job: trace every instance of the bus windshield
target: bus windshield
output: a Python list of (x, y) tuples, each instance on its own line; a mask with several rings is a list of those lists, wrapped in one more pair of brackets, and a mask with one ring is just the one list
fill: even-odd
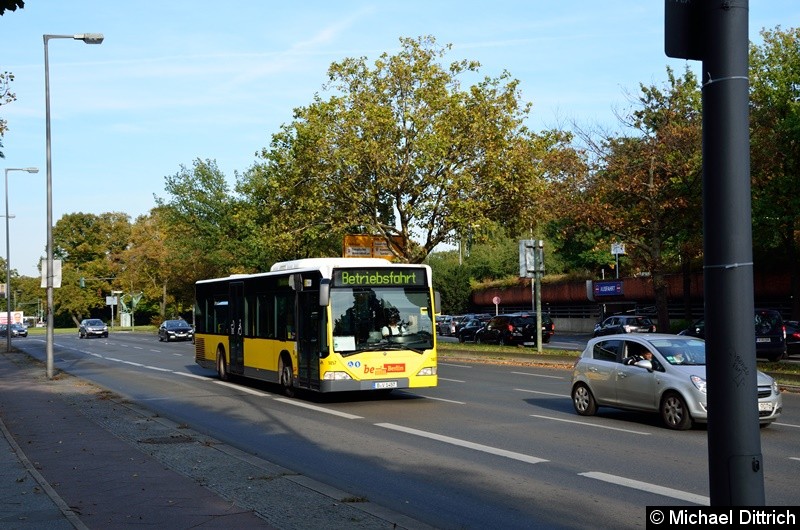
[(365, 287), (356, 288), (331, 288), (331, 307), (333, 327), (334, 350), (345, 356), (366, 350), (387, 349), (408, 349), (420, 352), (433, 347), (433, 327), (430, 295), (428, 290), (416, 287), (397, 288)]

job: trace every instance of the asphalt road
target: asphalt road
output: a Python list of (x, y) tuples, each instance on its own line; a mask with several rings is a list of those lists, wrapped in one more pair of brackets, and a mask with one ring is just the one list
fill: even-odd
[[(609, 410), (589, 419), (575, 415), (569, 397), (569, 370), (521, 364), (482, 364), (441, 357), (439, 387), (414, 391), (396, 391), (387, 398), (362, 395), (302, 396), (288, 400), (269, 384), (223, 384), (210, 372), (195, 365), (191, 343), (159, 343), (155, 335), (116, 333), (107, 339), (79, 340), (76, 336), (56, 336), (55, 367), (91, 381), (166, 417), (237, 448), (438, 528), (572, 528), (587, 527), (642, 528), (646, 506), (708, 504), (707, 432), (702, 427), (682, 433), (665, 429), (657, 416)], [(787, 393), (782, 421), (761, 431), (768, 505), (797, 505), (796, 479), (800, 457), (800, 396)], [(28, 337), (25, 349), (38, 358), (44, 357), (43, 339)], [(549, 346), (561, 348), (581, 342), (562, 334)]]

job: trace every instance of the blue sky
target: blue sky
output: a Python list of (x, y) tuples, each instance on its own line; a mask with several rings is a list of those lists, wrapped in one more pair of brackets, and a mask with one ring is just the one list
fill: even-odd
[[(17, 102), (0, 107), (0, 116), (8, 121), (9, 130), (3, 140), (2, 168), (39, 167), (39, 174), (9, 172), (11, 266), (23, 275), (35, 276), (46, 245), (46, 156), (43, 34), (104, 33), (104, 43), (92, 46), (69, 38), (48, 43), (51, 111), (53, 222), (70, 213), (125, 212), (133, 219), (155, 207), (154, 196), (166, 197), (163, 180), (199, 158), (215, 160), (231, 182), (256, 161), (255, 153), (269, 144), (271, 136), (292, 119), (292, 109), (309, 104), (322, 87), (329, 64), (347, 57), (366, 57), (371, 64), (382, 52), (396, 53), (400, 37), (434, 36), (440, 44), (453, 44), (446, 60), (480, 60), (482, 75), (497, 77), (505, 70), (521, 82), (522, 97), (533, 104), (530, 128), (617, 126), (615, 111), (625, 110), (641, 84), (663, 84), (667, 65), (681, 72), (687, 61), (667, 58), (664, 52), (664, 1), (472, 1), (362, 0), (286, 2), (263, 0), (141, 0), (134, 2), (99, 0), (26, 0), (25, 8), (0, 16), (0, 70), (14, 73)], [(760, 43), (759, 30), (796, 27), (800, 22), (800, 3), (795, 0), (750, 0), (750, 40)], [(696, 72), (700, 63), (689, 63)]]

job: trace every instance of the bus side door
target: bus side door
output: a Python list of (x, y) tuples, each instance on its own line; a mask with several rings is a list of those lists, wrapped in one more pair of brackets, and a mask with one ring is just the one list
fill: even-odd
[(230, 361), (229, 372), (236, 374), (243, 374), (244, 368), (243, 342), (244, 318), (244, 289), (243, 282), (231, 282), (229, 289), (229, 335)]
[(320, 340), (319, 342), (321, 316), (323, 309), (319, 304), (319, 291), (300, 291), (298, 295), (298, 317), (297, 321), (298, 329), (298, 382), (301, 387), (319, 389), (319, 385)]

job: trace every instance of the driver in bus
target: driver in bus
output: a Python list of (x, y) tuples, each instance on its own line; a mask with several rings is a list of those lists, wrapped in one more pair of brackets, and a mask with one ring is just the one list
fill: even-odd
[(405, 334), (405, 329), (403, 325), (399, 322), (399, 315), (393, 313), (389, 317), (387, 325), (383, 326), (382, 331), (382, 336), (385, 338), (392, 336), (399, 336)]

